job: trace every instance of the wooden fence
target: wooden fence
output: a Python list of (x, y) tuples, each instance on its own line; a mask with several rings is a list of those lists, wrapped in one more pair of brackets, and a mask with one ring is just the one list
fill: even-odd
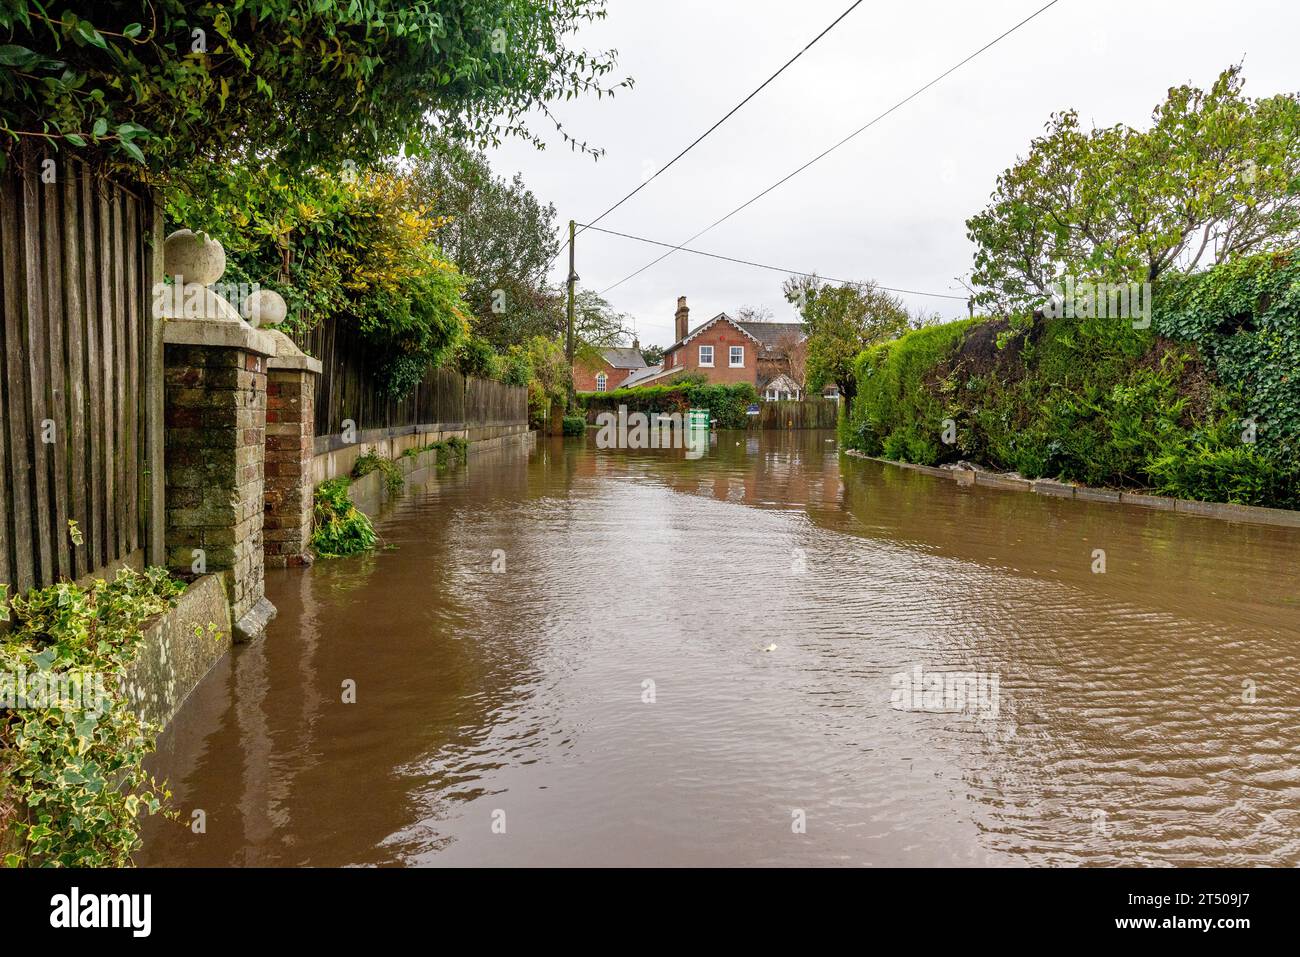
[(793, 400), (765, 401), (760, 403), (758, 416), (751, 416), (750, 427), (761, 429), (833, 429), (837, 427), (838, 403), (834, 399), (817, 398), (797, 401)]
[(326, 320), (307, 333), (298, 343), (305, 351), (321, 360), (323, 368), (317, 382), (315, 400), (315, 430), (318, 437), (338, 435), (347, 419), (352, 421), (358, 434), (409, 431), (415, 426), (473, 430), (480, 427), (527, 424), (527, 389), (462, 376), (451, 368), (431, 368), (412, 392), (397, 400), (378, 389), (372, 367), (360, 336), (338, 323)]
[[(151, 317), (156, 211), (151, 199), (103, 179), (76, 161), (29, 152), (13, 157), (0, 177), (0, 301), (3, 305), (0, 425), (0, 580), (17, 592), (66, 578), (76, 579), (137, 556), (148, 544), (153, 561), (160, 546), (160, 494), (148, 461), (159, 448), (160, 410), (148, 397), (161, 369), (161, 340)], [(75, 545), (68, 522), (75, 520), (84, 544)]]
[[(0, 349), (0, 579), (12, 593), (106, 571), (117, 563), (163, 562), (163, 439), (161, 322), (152, 319), (152, 287), (161, 277), (162, 216), (152, 197), (106, 179), (66, 156), (19, 150), (0, 175)], [(359, 434), (371, 430), (410, 431), (419, 425), (474, 432), (527, 424), (527, 390), (463, 377), (451, 369), (431, 369), (412, 393), (397, 401), (378, 391), (359, 339), (333, 324), (324, 324), (306, 337), (303, 346), (324, 363), (317, 385), (316, 435), (333, 436), (351, 418)], [(68, 522), (75, 522), (83, 544), (76, 545)]]

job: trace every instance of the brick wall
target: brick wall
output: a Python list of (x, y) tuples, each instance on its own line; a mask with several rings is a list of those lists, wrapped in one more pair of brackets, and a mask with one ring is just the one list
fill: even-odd
[[(709, 382), (719, 384), (756, 383), (757, 379), (759, 344), (729, 323), (719, 321), (673, 352), (674, 365), (681, 365), (690, 371), (697, 371), (705, 376)], [(712, 367), (700, 367), (699, 362), (699, 349), (700, 345), (712, 345), (714, 349), (714, 363)], [(732, 345), (744, 347), (744, 366), (736, 368), (729, 367), (729, 349)]]
[(263, 357), (238, 348), (168, 344), (165, 348), (165, 484), (167, 565), (180, 576), (191, 580), (203, 571), (225, 573), (233, 617), (237, 622), (263, 598), (263, 460), (267, 379)]
[(603, 371), (607, 377), (606, 391), (613, 391), (636, 370), (628, 369), (616, 369), (603, 361), (592, 361), (586, 364), (579, 360), (575, 360), (573, 371), (573, 378), (575, 391), (597, 391), (596, 375)]
[(269, 372), (267, 388), (265, 482), (264, 550), (266, 564), (271, 567), (310, 564), (309, 542), (313, 519), (314, 379), (312, 374), (298, 369), (273, 369)]

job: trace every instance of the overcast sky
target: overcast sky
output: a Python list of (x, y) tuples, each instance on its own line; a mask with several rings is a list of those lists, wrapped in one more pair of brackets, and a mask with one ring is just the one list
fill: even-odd
[[(1244, 60), (1247, 95), (1258, 97), (1300, 89), (1297, 55), (1300, 7), (1295, 0), (1064, 0), (949, 77), (775, 191), (691, 244), (693, 248), (843, 279), (873, 279), (887, 286), (963, 295), (957, 278), (969, 274), (972, 256), (963, 221), (984, 206), (999, 174), (1017, 158), (1055, 110), (1076, 107), (1086, 123), (1144, 125), (1169, 86), (1189, 81), (1206, 88), (1229, 63)], [(553, 110), (572, 133), (607, 151), (598, 162), (569, 150), (541, 118), (532, 124), (552, 144), (542, 152), (515, 141), (489, 154), (498, 173), (520, 172), (541, 200), (555, 203), (561, 223), (593, 219), (699, 135), (847, 8), (849, 0), (610, 0), (608, 18), (582, 32), (579, 43), (589, 49), (618, 49), (618, 76), (632, 75), (637, 85), (611, 99), (557, 103)], [(599, 225), (676, 245), (767, 187), (1041, 7), (1047, 0), (867, 0), (720, 129)], [(670, 344), (676, 296), (687, 295), (694, 323), (744, 304), (769, 307), (779, 321), (797, 318), (780, 293), (782, 274), (678, 253), (607, 294), (614, 307), (634, 318), (642, 344)], [(665, 250), (588, 230), (578, 239), (578, 271), (584, 286), (602, 291)], [(964, 303), (906, 295), (907, 304), (952, 317), (965, 314)], [(567, 264), (562, 256), (552, 274), (561, 281)]]

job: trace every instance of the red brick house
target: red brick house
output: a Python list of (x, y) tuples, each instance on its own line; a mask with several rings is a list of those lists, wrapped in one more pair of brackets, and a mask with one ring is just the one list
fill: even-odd
[(725, 313), (720, 313), (694, 329), (689, 329), (689, 311), (685, 297), (679, 297), (675, 318), (677, 341), (665, 350), (662, 366), (647, 368), (624, 383), (626, 387), (665, 384), (681, 372), (701, 373), (711, 383), (726, 384), (751, 383), (762, 398), (802, 398), (802, 358), (806, 340), (800, 324), (736, 320)]
[(639, 347), (639, 343), (634, 341), (632, 348), (612, 347), (596, 349), (597, 355), (586, 359), (576, 358), (572, 372), (575, 391), (597, 392), (612, 391), (623, 386), (624, 382), (634, 373), (646, 369), (647, 365)]

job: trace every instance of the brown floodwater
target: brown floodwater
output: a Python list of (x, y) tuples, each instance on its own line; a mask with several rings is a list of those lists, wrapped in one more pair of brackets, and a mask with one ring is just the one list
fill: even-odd
[[(722, 433), (698, 461), (680, 451), (599, 451), (587, 440), (539, 440), (537, 449), (488, 453), (412, 487), (375, 522), (387, 547), (370, 555), (268, 574), (268, 595), (280, 611), (262, 642), (235, 650), (207, 677), (163, 736), (150, 768), (169, 779), (183, 824), (150, 819), (138, 861), (145, 865), (1300, 865), (1300, 530), (1233, 524), (1170, 513), (971, 487), (839, 455), (830, 433)], [(983, 696), (901, 695), (917, 671), (969, 673)], [(206, 832), (187, 826), (201, 809)]]

